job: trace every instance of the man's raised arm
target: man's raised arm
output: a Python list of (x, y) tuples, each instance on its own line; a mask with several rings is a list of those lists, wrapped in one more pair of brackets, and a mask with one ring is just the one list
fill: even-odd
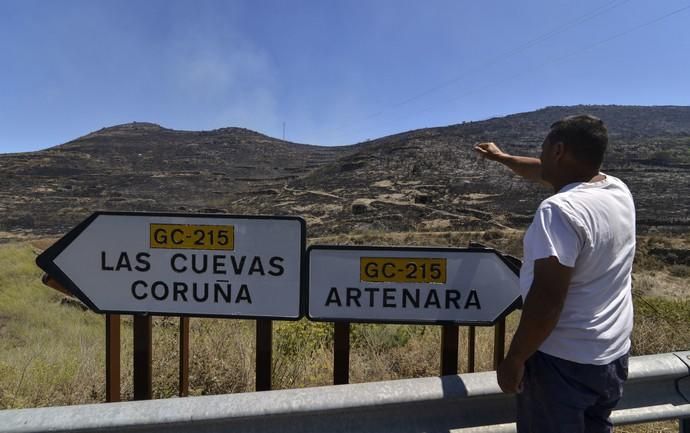
[(475, 145), (474, 150), (483, 157), (490, 160), (500, 162), (509, 168), (518, 175), (529, 180), (546, 184), (542, 179), (541, 174), (541, 161), (537, 158), (510, 155), (504, 152), (495, 144), (491, 142), (485, 142)]

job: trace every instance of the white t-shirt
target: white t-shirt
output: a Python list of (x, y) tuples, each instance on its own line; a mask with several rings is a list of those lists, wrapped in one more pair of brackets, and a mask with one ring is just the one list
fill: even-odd
[(604, 180), (590, 183), (580, 182), (567, 185), (558, 192), (541, 203), (524, 238), (524, 257), (520, 280), (521, 288), (525, 296), (533, 283), (534, 260), (555, 256), (562, 265), (574, 268), (563, 309), (556, 327), (540, 347), (540, 351), (564, 359), (579, 363), (601, 365), (612, 362), (629, 351), (633, 319), (631, 284), (631, 272), (635, 249), (635, 211), (631, 193), (622, 181), (606, 174)]

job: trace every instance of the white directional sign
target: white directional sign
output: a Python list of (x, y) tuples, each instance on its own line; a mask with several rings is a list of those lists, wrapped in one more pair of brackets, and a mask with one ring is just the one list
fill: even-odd
[(211, 215), (97, 212), (87, 219), (37, 258), (37, 265), (97, 312), (171, 314), (198, 316), (222, 316), (296, 319), (300, 317), (300, 297), (302, 258), (305, 244), (304, 222), (301, 218)]
[(514, 264), (494, 250), (481, 248), (458, 249), (312, 246), (308, 251), (308, 315), (310, 319), (322, 321), (350, 321), (404, 323), (492, 324), (517, 306), (521, 300), (517, 270)]

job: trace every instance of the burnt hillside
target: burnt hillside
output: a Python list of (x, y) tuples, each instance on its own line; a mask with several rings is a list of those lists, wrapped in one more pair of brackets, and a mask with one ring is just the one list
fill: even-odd
[(588, 112), (603, 119), (609, 127), (610, 147), (604, 170), (627, 181), (637, 200), (639, 228), (662, 227), (686, 231), (690, 226), (690, 107), (577, 106), (554, 107), (487, 120), (406, 132), (350, 146), (326, 147), (291, 143), (239, 128), (227, 128), (211, 131), (176, 131), (149, 123), (134, 123), (105, 128), (64, 144), (38, 152), (0, 155), (1, 184), (0, 193), (0, 230), (61, 234), (95, 210), (130, 210), (304, 215), (312, 235), (360, 230), (450, 230), (483, 229), (500, 226), (524, 227), (533, 209), (550, 192), (520, 180), (499, 165), (477, 159), (471, 147), (479, 141), (494, 141), (509, 152), (538, 155), (540, 144), (551, 123), (566, 115)]

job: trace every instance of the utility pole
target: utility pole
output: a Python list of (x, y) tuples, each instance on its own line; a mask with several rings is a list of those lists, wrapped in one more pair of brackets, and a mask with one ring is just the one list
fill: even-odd
[(284, 121), (283, 124), (283, 130), (282, 139), (285, 140), (285, 127), (286, 123)]

